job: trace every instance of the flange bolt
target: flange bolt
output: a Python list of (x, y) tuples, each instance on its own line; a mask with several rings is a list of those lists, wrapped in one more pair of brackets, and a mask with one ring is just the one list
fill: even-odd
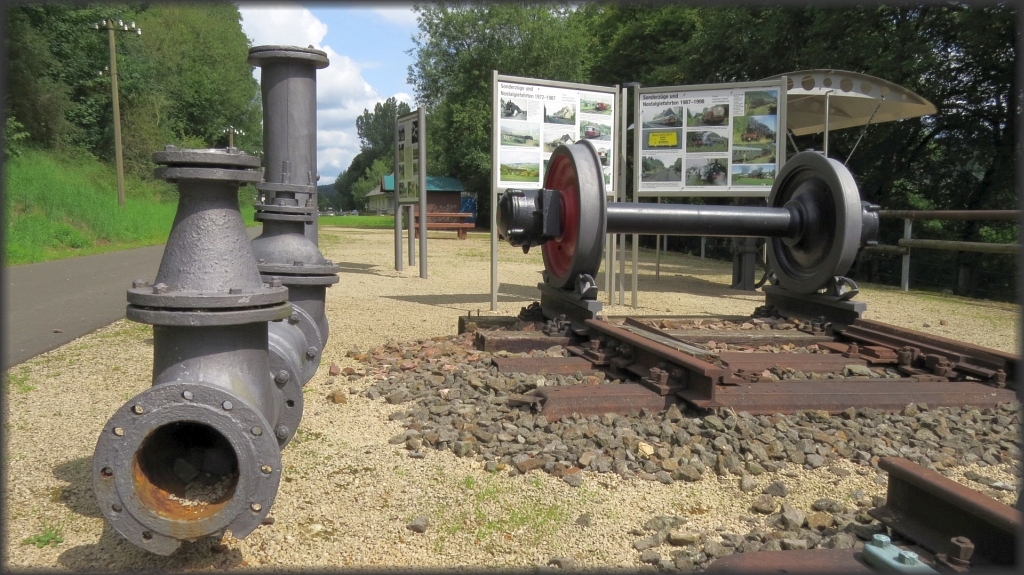
[(290, 375), (288, 371), (284, 370), (280, 370), (275, 376), (275, 382), (282, 385), (288, 382)]
[(288, 427), (282, 424), (283, 425), (278, 425), (275, 429), (275, 434), (277, 438), (282, 440), (287, 438), (289, 436), (290, 430)]
[(901, 551), (897, 556), (897, 561), (905, 565), (917, 565), (919, 562), (917, 554), (911, 551)]
[(142, 288), (150, 286), (149, 285), (148, 281), (140, 279), (133, 280), (132, 287), (134, 289)]
[(308, 347), (306, 351), (306, 355), (310, 358), (314, 358), (317, 354), (317, 350), (315, 347), (311, 346), (309, 347)]
[(163, 294), (167, 292), (168, 288), (167, 284), (161, 282), (153, 286), (153, 294)]

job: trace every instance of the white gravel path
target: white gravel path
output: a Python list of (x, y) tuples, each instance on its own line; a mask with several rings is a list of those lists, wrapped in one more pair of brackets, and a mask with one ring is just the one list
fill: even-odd
[[(751, 528), (741, 520), (760, 488), (746, 494), (739, 492), (736, 478), (720, 479), (708, 472), (700, 482), (667, 485), (585, 472), (583, 486), (577, 489), (536, 470), (519, 477), (485, 473), (479, 463), (430, 449), (422, 461), (409, 458), (405, 449), (386, 443), (403, 426), (386, 418), (396, 407), (350, 394), (345, 404), (332, 404), (326, 397), (338, 385), (357, 391), (370, 383), (364, 379), (327, 384), (329, 363), (361, 369), (362, 365), (344, 355), (353, 345), (363, 350), (388, 342), (453, 335), (458, 317), (473, 309), (489, 315), (489, 236), (477, 233), (460, 242), (452, 232), (430, 232), (430, 279), (419, 279), (417, 266), (394, 272), (392, 232), (321, 228), (321, 251), (342, 266), (341, 282), (328, 290), (327, 308), (332, 334), (319, 371), (307, 386), (305, 415), (296, 440), (283, 453), (285, 476), (271, 514), (277, 522), (261, 527), (244, 540), (202, 541), (187, 545), (170, 557), (153, 556), (125, 541), (105, 523), (92, 495), (91, 457), (100, 428), (122, 403), (151, 385), (152, 328), (123, 320), (15, 367), (5, 377), (5, 466), (3, 563), (9, 568), (127, 571), (158, 569), (225, 569), (315, 570), (343, 566), (433, 567), (530, 566), (545, 564), (553, 556), (573, 556), (578, 567), (617, 566), (635, 568), (640, 565), (629, 531), (659, 513), (687, 516), (686, 530), (713, 532), (717, 526), (739, 534)], [(868, 303), (867, 317), (1011, 352), (1018, 351), (1019, 306), (867, 285), (857, 299)], [(764, 300), (759, 296), (729, 290), (730, 264), (663, 254), (660, 282), (654, 282), (654, 252), (642, 254), (639, 308), (605, 305), (607, 315), (747, 315)], [(824, 468), (788, 477), (779, 472), (758, 476), (759, 487), (779, 478), (800, 488), (786, 499), (804, 510), (822, 496), (847, 502), (850, 491), (862, 488), (868, 496), (885, 494), (885, 486), (874, 483), (875, 473), (838, 477)], [(536, 287), (543, 266), (540, 255), (500, 245), (499, 314), (512, 315), (538, 297)], [(430, 518), (425, 534), (414, 534), (404, 526), (419, 514)], [(41, 548), (22, 541), (50, 532), (63, 540)], [(989, 467), (979, 472), (1012, 485), (1017, 480), (1003, 469)], [(574, 522), (585, 511), (593, 517), (590, 528)], [(958, 475), (960, 481), (976, 489), (984, 488)]]

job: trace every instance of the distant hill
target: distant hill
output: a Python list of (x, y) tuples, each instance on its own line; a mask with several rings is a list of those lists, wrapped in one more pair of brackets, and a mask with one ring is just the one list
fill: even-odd
[(319, 209), (324, 209), (327, 207), (332, 207), (337, 210), (340, 209), (340, 197), (333, 184), (329, 184), (325, 185), (317, 185), (318, 201)]

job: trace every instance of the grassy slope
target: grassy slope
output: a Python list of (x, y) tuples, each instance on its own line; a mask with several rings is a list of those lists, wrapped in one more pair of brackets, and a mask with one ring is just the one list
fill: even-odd
[[(4, 266), (31, 263), (163, 243), (167, 238), (177, 207), (177, 188), (161, 181), (143, 180), (129, 175), (125, 176), (126, 206), (117, 206), (116, 175), (113, 167), (91, 158), (73, 157), (50, 151), (27, 150), (20, 156), (10, 159), (5, 167), (4, 208)], [(240, 189), (243, 217), (247, 225), (253, 225), (252, 186)]]

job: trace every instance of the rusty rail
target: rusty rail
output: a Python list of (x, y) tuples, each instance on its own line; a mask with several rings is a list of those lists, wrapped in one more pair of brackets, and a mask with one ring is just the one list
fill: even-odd
[[(662, 395), (676, 392), (684, 399), (714, 400), (715, 388), (726, 373), (725, 369), (639, 335), (598, 320), (586, 320), (586, 325), (592, 332), (590, 343), (599, 343), (585, 350), (578, 347), (569, 349), (598, 364), (606, 363), (622, 372), (632, 373), (641, 378), (641, 383), (653, 388)], [(617, 348), (601, 347), (601, 335), (622, 342)], [(654, 367), (660, 372), (651, 372)]]
[[(1016, 561), (1016, 534), (1024, 525), (1021, 512), (934, 472), (902, 458), (881, 458), (878, 466), (889, 474), (887, 500), (884, 506), (870, 510), (869, 514), (937, 556), (938, 561), (942, 561), (940, 554), (962, 560), (961, 556), (968, 543), (973, 545), (973, 554), (968, 554), (967, 560), (975, 567), (1012, 566)], [(965, 538), (970, 541), (959, 540), (954, 543), (953, 538)]]
[(898, 379), (816, 380), (790, 380), (752, 383), (733, 386), (719, 386), (714, 403), (700, 400), (690, 401), (699, 407), (727, 406), (737, 411), (746, 411), (753, 415), (768, 415), (776, 413), (792, 413), (803, 410), (820, 410), (835, 414), (851, 407), (867, 407), (889, 411), (897, 411), (910, 403), (926, 403), (930, 405), (970, 405), (983, 408), (1017, 400), (1012, 390), (998, 389), (976, 382), (947, 382), (925, 381), (904, 378)]
[(956, 370), (991, 381), (1000, 387), (1006, 384), (1012, 385), (1015, 381), (1017, 366), (1020, 358), (1015, 355), (954, 340), (939, 336), (899, 327), (871, 320), (859, 319), (848, 327), (837, 330), (844, 338), (862, 344), (886, 346), (894, 349), (915, 348), (924, 356), (936, 356), (932, 362), (953, 362), (950, 370)]

